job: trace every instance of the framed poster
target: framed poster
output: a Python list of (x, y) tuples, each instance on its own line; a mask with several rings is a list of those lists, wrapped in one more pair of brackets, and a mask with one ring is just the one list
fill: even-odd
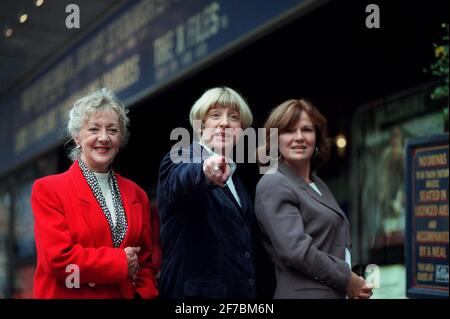
[(449, 215), (448, 200), (449, 178), (449, 134), (442, 134), (429, 137), (410, 139), (406, 140), (406, 168), (405, 172), (406, 182), (406, 257), (407, 279), (407, 296), (414, 298), (424, 298), (449, 297), (449, 259), (448, 255), (449, 241)]

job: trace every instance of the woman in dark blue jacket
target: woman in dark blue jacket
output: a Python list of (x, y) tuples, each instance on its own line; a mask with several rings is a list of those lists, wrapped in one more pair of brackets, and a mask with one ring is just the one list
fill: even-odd
[(242, 183), (235, 173), (236, 165), (228, 156), (243, 130), (252, 124), (252, 114), (246, 102), (238, 93), (227, 87), (209, 89), (195, 102), (190, 113), (190, 121), (196, 133), (200, 136), (199, 141), (187, 146), (175, 147), (161, 161), (158, 190), (158, 204), (160, 215), (163, 258), (159, 287), (161, 298), (255, 298), (255, 275), (252, 246), (252, 230), (255, 225), (255, 217), (252, 202)]

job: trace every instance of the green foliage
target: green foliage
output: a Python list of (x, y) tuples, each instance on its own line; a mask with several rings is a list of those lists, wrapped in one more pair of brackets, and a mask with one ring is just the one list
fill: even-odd
[(439, 99), (446, 98), (446, 103), (443, 108), (444, 130), (448, 132), (448, 113), (449, 105), (448, 107), (449, 84), (449, 26), (446, 22), (441, 25), (445, 32), (441, 44), (433, 44), (434, 48), (435, 58), (435, 62), (431, 64), (430, 69), (425, 69), (425, 72), (430, 72), (435, 76), (443, 79), (443, 83), (435, 87), (431, 95), (431, 99)]
[(443, 23), (441, 28), (444, 28), (446, 33), (441, 40), (443, 40), (441, 44), (433, 44), (435, 51), (435, 57), (436, 61), (431, 65), (429, 72), (438, 77), (443, 78), (444, 83), (436, 87), (431, 95), (431, 99), (438, 99), (448, 97), (449, 91), (449, 76), (448, 78), (449, 68), (449, 24)]

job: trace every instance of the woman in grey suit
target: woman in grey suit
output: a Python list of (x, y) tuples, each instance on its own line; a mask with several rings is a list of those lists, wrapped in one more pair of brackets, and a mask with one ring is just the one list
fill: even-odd
[(278, 150), (280, 155), (276, 172), (264, 175), (257, 185), (255, 207), (258, 222), (264, 235), (264, 245), (272, 259), (276, 268), (277, 285), (274, 298), (358, 298), (370, 298), (373, 288), (366, 286), (364, 279), (351, 271), (351, 259), (350, 250), (351, 244), (348, 220), (325, 183), (312, 172), (326, 161), (330, 149), (326, 134), (326, 120), (314, 106), (305, 100), (288, 100), (274, 109), (267, 120), (265, 126), (267, 132), (265, 150), (268, 155), (270, 148), (270, 128), (278, 128)]

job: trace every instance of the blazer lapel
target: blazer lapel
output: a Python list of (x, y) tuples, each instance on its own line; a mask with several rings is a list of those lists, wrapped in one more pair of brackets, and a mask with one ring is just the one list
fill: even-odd
[(238, 208), (240, 208), (240, 207), (234, 196), (231, 191), (227, 185), (226, 185), (222, 188), (221, 189), (228, 199), (232, 201), (234, 205)]
[(121, 195), (122, 199), (122, 203), (124, 208), (128, 226), (126, 234), (120, 246), (121, 247), (126, 247), (132, 245), (134, 245), (138, 242), (140, 234), (140, 228), (142, 224), (142, 204), (138, 203), (132, 194), (131, 190), (127, 189), (122, 177), (115, 173)]
[(242, 220), (242, 222), (248, 225), (253, 223), (251, 212), (253, 211), (253, 208), (251, 200), (241, 180), (237, 175), (233, 174), (233, 182), (235, 186), (237, 194), (239, 195), (241, 205), (239, 205), (231, 192), (228, 187), (224, 187), (223, 190), (236, 207)]
[(244, 221), (243, 214), (239, 205), (228, 187), (229, 186), (221, 187), (218, 186), (219, 195), (224, 202), (226, 202), (225, 205), (229, 206), (233, 210), (227, 210), (231, 213), (228, 213), (231, 217), (239, 222), (239, 224), (244, 224)]
[(312, 178), (315, 184), (317, 185), (323, 196), (321, 196), (314, 190), (308, 185), (309, 189), (314, 193), (318, 195), (319, 199), (321, 198), (324, 200), (324, 204), (326, 205), (340, 214), (345, 218), (345, 214), (342, 210), (336, 201), (333, 195), (323, 181), (314, 174), (312, 174)]
[[(223, 187), (215, 186), (221, 190), (218, 193), (222, 200), (228, 202), (229, 206), (235, 207), (238, 213), (234, 215), (239, 216), (239, 219), (242, 225), (245, 219), (244, 217), (245, 213), (244, 213), (247, 208), (247, 204), (243, 197), (243, 193), (239, 183), (239, 178), (234, 178), (235, 174), (233, 174), (231, 178), (232, 178), (234, 184), (237, 192), (240, 198), (242, 208), (238, 203), (228, 186)], [(202, 145), (195, 141), (191, 145), (191, 152), (192, 156), (191, 161), (197, 162), (195, 161), (201, 162), (209, 157), (210, 155), (206, 149)]]
[(279, 162), (278, 168), (282, 174), (286, 176), (291, 180), (297, 185), (301, 187), (305, 192), (315, 200), (326, 206), (345, 218), (345, 215), (338, 205), (334, 199), (333, 195), (328, 191), (328, 189), (320, 179), (312, 173), (313, 180), (316, 184), (322, 194), (322, 196), (315, 191), (303, 178), (295, 173), (288, 165), (283, 162)]
[(72, 165), (69, 170), (70, 177), (80, 203), (80, 211), (87, 225), (91, 232), (93, 240), (96, 246), (96, 247), (105, 246), (112, 246), (112, 234), (107, 220), (82, 173), (76, 160)]
[(237, 192), (240, 198), (241, 205), (240, 209), (242, 213), (245, 220), (248, 221), (248, 217), (249, 205), (251, 205), (249, 196), (242, 182), (238, 176), (236, 176), (233, 180)]
[[(190, 145), (190, 162), (196, 162), (200, 163), (207, 159), (207, 158), (211, 156), (205, 148), (201, 144), (195, 141)], [(212, 183), (211, 182), (211, 186), (217, 189), (216, 194), (231, 205), (233, 205), (239, 208), (239, 206), (235, 199), (230, 190), (227, 186), (223, 187), (220, 187)]]

